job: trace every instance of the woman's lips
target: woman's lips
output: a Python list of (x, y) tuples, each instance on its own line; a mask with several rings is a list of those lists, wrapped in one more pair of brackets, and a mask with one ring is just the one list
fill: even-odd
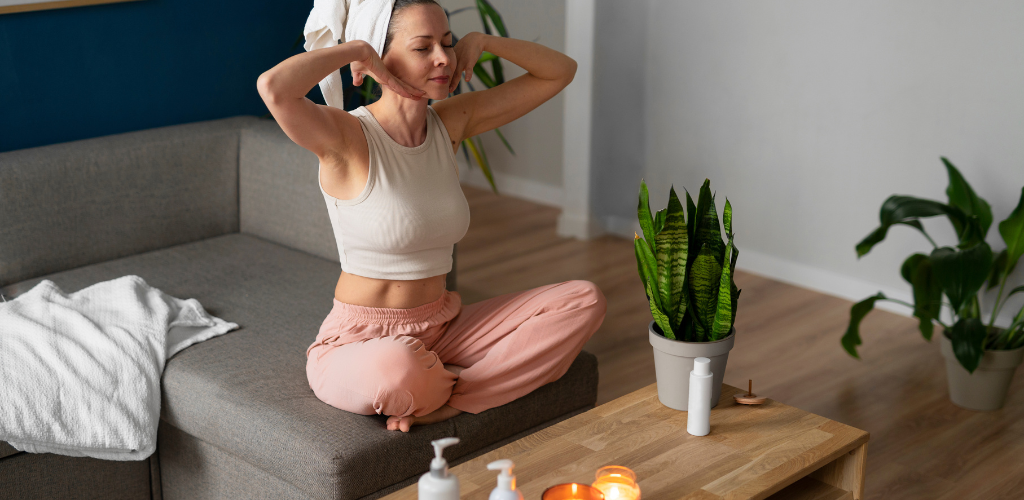
[(444, 76), (440, 77), (432, 78), (431, 81), (439, 83), (447, 83), (449, 78), (448, 76)]

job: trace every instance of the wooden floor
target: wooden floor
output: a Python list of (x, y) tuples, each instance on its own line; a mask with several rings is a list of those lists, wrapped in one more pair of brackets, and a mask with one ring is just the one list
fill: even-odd
[[(729, 359), (724, 382), (742, 388), (753, 378), (756, 393), (870, 432), (866, 480), (866, 499), (1024, 499), (1024, 371), (1018, 370), (1004, 409), (994, 412), (977, 412), (960, 409), (949, 402), (943, 361), (936, 342), (926, 343), (917, 330), (917, 320), (876, 309), (862, 323), (861, 362), (848, 356), (838, 343), (848, 324), (851, 302), (738, 270), (734, 281), (743, 292), (738, 305), (737, 338)], [(605, 322), (584, 349), (598, 356), (600, 375), (598, 405), (655, 382), (652, 348), (648, 342), (647, 324), (652, 320), (637, 270), (632, 240), (608, 235), (589, 241), (557, 237), (555, 226), (560, 209), (518, 199), (463, 184), (472, 212), (470, 230), (458, 245), (457, 286), (466, 304), (503, 294), (570, 279), (586, 279), (598, 284), (609, 302)], [(742, 265), (743, 233), (739, 228), (736, 239)]]

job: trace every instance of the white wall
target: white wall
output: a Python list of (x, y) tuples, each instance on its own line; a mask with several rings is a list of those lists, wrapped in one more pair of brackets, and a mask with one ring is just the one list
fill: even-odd
[[(995, 219), (987, 240), (996, 251), (1005, 247), (996, 227), (1018, 203), (1024, 179), (1024, 1), (781, 1), (769, 2), (634, 0), (628, 3), (603, 0), (598, 3), (596, 55), (594, 212), (603, 217), (607, 230), (633, 238), (640, 176), (647, 180), (654, 210), (665, 207), (670, 183), (682, 197), (684, 186), (695, 199), (703, 179), (710, 178), (720, 213), (727, 196), (734, 209), (734, 229), (740, 253), (737, 267), (857, 301), (879, 291), (909, 301), (909, 287), (898, 274), (901, 262), (913, 252), (929, 252), (932, 246), (911, 227), (895, 227), (881, 244), (858, 261), (853, 246), (878, 225), (878, 209), (888, 196), (899, 193), (946, 201), (947, 176), (938, 156), (947, 156), (993, 209)], [(957, 242), (947, 219), (926, 219), (925, 228), (941, 246)], [(1008, 324), (1009, 309), (1018, 310), (1023, 298), (1016, 296), (997, 324)], [(1010, 282), (1024, 284), (1024, 266), (1019, 266)], [(906, 306), (877, 304), (908, 315)], [(990, 308), (994, 291), (982, 302)]]
[[(519, 119), (502, 127), (501, 131), (517, 154), (511, 155), (493, 130), (481, 135), (499, 192), (550, 205), (559, 205), (562, 197), (562, 139), (563, 95), (559, 94)], [(565, 5), (563, 1), (539, 0), (491, 0), (492, 5), (499, 11), (512, 38), (532, 41), (562, 52), (565, 46)], [(476, 8), (451, 16), (451, 28), (457, 37), (472, 31), (485, 32)], [(461, 180), (465, 183), (491, 189), (474, 159), (472, 169), (467, 165), (461, 150), (458, 156)], [(450, 11), (469, 6), (475, 6), (475, 0), (439, 0), (440, 4)], [(503, 68), (506, 81), (526, 73), (523, 69), (503, 59)], [(472, 81), (477, 90), (487, 89), (475, 76)], [(469, 91), (468, 87), (463, 83), (463, 91)], [(490, 73), (490, 64), (485, 67)]]

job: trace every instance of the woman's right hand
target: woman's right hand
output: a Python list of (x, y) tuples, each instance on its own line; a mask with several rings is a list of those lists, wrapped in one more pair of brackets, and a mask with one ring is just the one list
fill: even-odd
[(354, 86), (362, 85), (364, 75), (369, 75), (382, 85), (387, 87), (402, 97), (419, 100), (425, 95), (425, 91), (413, 87), (402, 81), (390, 73), (375, 50), (367, 42), (366, 47), (367, 58), (351, 62), (350, 67)]

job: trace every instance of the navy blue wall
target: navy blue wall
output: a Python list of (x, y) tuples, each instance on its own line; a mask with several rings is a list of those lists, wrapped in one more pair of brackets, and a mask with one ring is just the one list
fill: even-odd
[[(292, 50), (313, 4), (312, 0), (143, 0), (130, 2), (0, 15), (0, 152), (155, 127), (245, 114), (262, 116), (268, 112), (256, 90), (257, 76), (289, 56), (303, 51), (301, 45)], [(317, 87), (309, 96), (322, 103)]]

